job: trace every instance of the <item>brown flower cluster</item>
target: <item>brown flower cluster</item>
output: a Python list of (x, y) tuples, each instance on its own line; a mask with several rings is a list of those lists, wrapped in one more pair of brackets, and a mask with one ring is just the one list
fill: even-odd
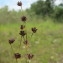
[(26, 32), (24, 31), (20, 31), (20, 33), (18, 33), (22, 36), (25, 36), (26, 34)]
[(14, 54), (14, 55), (16, 59), (17, 59), (21, 58), (21, 54), (17, 53)]
[(20, 1), (21, 2), (18, 1), (17, 5), (20, 6), (22, 6), (22, 2)]
[(27, 56), (29, 60), (33, 58), (35, 56), (32, 54), (27, 54)]
[(28, 45), (28, 41), (27, 40), (23, 42), (25, 43), (23, 44)]
[(16, 39), (9, 39), (9, 44), (12, 44), (15, 40)]
[(34, 27), (31, 29), (33, 33), (36, 33), (37, 30), (36, 27)]
[(20, 29), (22, 30), (26, 27), (24, 25), (21, 25)]
[(26, 16), (22, 16), (21, 19), (23, 22), (26, 22), (27, 19)]

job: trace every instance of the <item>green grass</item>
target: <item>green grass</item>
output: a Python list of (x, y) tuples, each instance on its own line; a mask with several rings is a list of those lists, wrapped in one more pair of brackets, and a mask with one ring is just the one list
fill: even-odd
[[(32, 63), (55, 63), (60, 62), (58, 63), (63, 63), (62, 61), (63, 59), (63, 24), (58, 23), (54, 23), (50, 21), (46, 21), (44, 22), (41, 20), (37, 22), (35, 21), (33, 22), (29, 21), (31, 22), (27, 22), (26, 27), (27, 25), (27, 30), (29, 31), (26, 31), (30, 34), (28, 34), (29, 36), (29, 40), (31, 47), (29, 50), (29, 52), (34, 54), (35, 55), (31, 62)], [(19, 36), (20, 27), (21, 23), (10, 23), (8, 24), (1, 24), (0, 27), (0, 63), (16, 63), (16, 62), (13, 56), (13, 53), (10, 46), (8, 42), (9, 38), (13, 37), (14, 38), (16, 39), (15, 43), (12, 45), (14, 49), (15, 52), (19, 52), (23, 54), (27, 53), (25, 52), (25, 48), (24, 50), (22, 46), (21, 50), (21, 51), (17, 48), (19, 47), (20, 35)], [(30, 28), (33, 27), (34, 27), (34, 26), (38, 28), (38, 30), (36, 34), (34, 34), (34, 35), (31, 40), (30, 36), (31, 34), (32, 33)], [(25, 63), (23, 60), (25, 59), (23, 58), (19, 60), (18, 59), (19, 63)], [(25, 45), (21, 45), (23, 46)]]

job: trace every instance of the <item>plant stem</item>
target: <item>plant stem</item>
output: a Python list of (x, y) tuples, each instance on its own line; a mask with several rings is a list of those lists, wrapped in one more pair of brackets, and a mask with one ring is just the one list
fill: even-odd
[[(26, 55), (27, 53), (27, 44), (26, 46)], [(24, 59), (26, 59), (26, 63), (29, 63), (27, 61), (27, 57)]]
[(16, 63), (18, 63), (17, 59), (16, 58)]
[(22, 10), (22, 5), (21, 7), (21, 12)]
[(11, 46), (12, 51), (14, 54), (14, 51), (12, 45)]
[(27, 39), (27, 32), (26, 34), (26, 41)]
[(20, 49), (22, 42), (22, 35), (21, 37), (21, 41), (20, 42), (19, 49)]
[(31, 39), (33, 35), (33, 34), (32, 32)]

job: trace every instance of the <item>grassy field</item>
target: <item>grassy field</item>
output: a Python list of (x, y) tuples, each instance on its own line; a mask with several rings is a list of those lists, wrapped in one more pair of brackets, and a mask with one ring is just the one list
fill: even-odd
[[(50, 21), (46, 21), (44, 22), (40, 20), (38, 22), (34, 21), (36, 22), (28, 22), (26, 23), (27, 29), (29, 31), (27, 31), (29, 34), (28, 33), (30, 46), (29, 52), (34, 54), (34, 57), (30, 63), (63, 63), (63, 24), (59, 23), (54, 23)], [(10, 23), (8, 24), (0, 24), (0, 63), (16, 63), (16, 61), (13, 56), (13, 53), (10, 46), (8, 42), (9, 38), (15, 38), (15, 43), (12, 45), (15, 52), (19, 52), (23, 54), (27, 53), (25, 51), (24, 45), (21, 46), (21, 50), (17, 49), (19, 48), (20, 36), (19, 34), (20, 28), (21, 23)], [(34, 34), (32, 38), (30, 38), (31, 34), (32, 33), (30, 28), (33, 27), (34, 27), (34, 26), (38, 28), (38, 30), (36, 34)], [(23, 58), (22, 58), (18, 60), (18, 63), (25, 63), (25, 59)]]

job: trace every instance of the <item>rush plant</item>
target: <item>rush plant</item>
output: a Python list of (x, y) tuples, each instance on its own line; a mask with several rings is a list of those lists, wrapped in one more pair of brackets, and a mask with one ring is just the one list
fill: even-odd
[[(27, 30), (25, 30), (26, 26), (27, 18), (26, 16), (21, 16), (21, 18), (20, 18), (23, 23), (22, 25), (21, 23), (19, 35), (21, 36), (21, 41), (20, 42), (19, 49), (22, 45), (22, 42), (25, 46), (25, 49), (26, 53), (27, 54), (23, 55), (26, 61), (25, 62), (25, 63), (29, 63), (29, 60), (33, 59), (34, 56), (35, 55), (29, 52), (27, 52), (28, 46), (30, 41), (28, 39), (29, 32), (28, 34)], [(9, 39), (9, 43), (14, 54), (14, 58), (16, 59), (16, 63), (18, 63), (18, 59), (22, 58), (22, 54), (18, 52), (16, 54), (13, 50), (12, 44), (15, 42), (15, 39), (11, 38), (13, 39)], [(31, 40), (34, 33), (35, 34), (37, 30), (36, 27), (32, 27), (31, 29), (32, 33), (30, 37), (31, 37)], [(22, 2), (20, 1), (18, 1), (17, 5), (21, 7), (22, 10)], [(21, 49), (20, 48), (20, 50), (21, 50)]]

